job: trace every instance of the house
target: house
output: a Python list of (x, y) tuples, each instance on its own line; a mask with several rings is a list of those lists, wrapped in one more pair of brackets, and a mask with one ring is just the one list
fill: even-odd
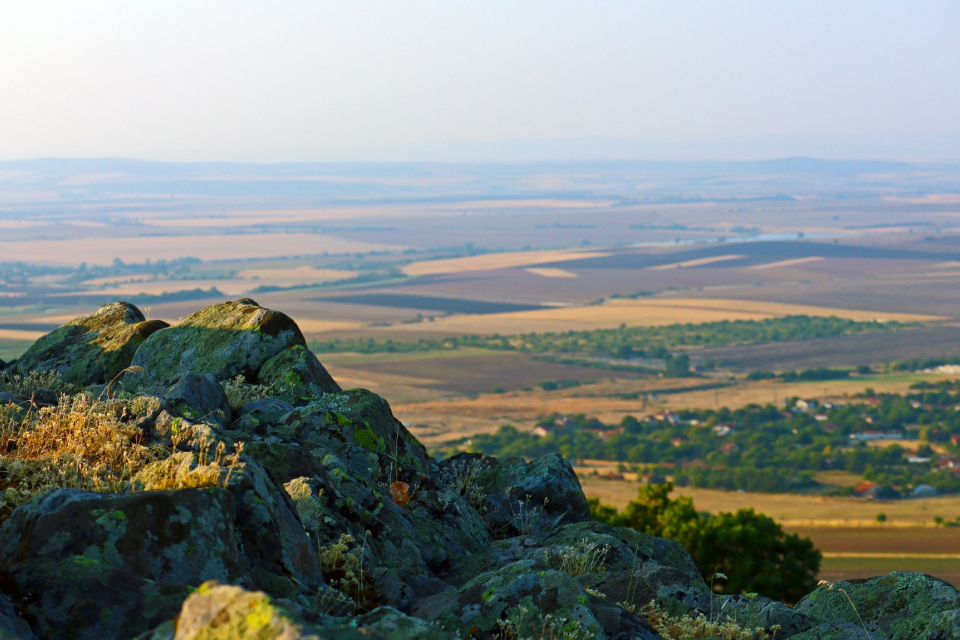
[(623, 434), (624, 430), (622, 427), (610, 427), (604, 426), (602, 427), (587, 427), (581, 430), (584, 433), (590, 433), (602, 439), (604, 439)]
[(873, 482), (867, 481), (863, 481), (853, 488), (855, 496), (867, 499), (878, 499), (885, 491), (883, 487)]
[(671, 444), (675, 447), (679, 447), (683, 445), (685, 441), (685, 439), (681, 437), (676, 437), (671, 439)]
[(939, 495), (938, 490), (933, 486), (926, 484), (920, 484), (915, 487), (912, 492), (911, 495), (916, 498), (933, 497)]
[(734, 430), (733, 426), (725, 424), (720, 425), (716, 425), (711, 429), (720, 436), (726, 436), (732, 434)]
[(951, 444), (956, 445), (960, 445), (960, 434), (953, 434), (950, 436), (950, 440)]
[(908, 456), (906, 459), (908, 463), (913, 464), (920, 464), (929, 463), (932, 459), (928, 457), (916, 456)]
[(960, 469), (960, 461), (956, 458), (949, 456), (941, 456), (936, 459), (935, 464), (938, 469)]
[(898, 432), (865, 431), (864, 432), (854, 433), (849, 436), (851, 439), (860, 441), (881, 440), (898, 440), (903, 439), (903, 434)]
[(800, 399), (795, 402), (795, 407), (802, 411), (806, 411), (816, 409), (819, 405), (818, 401), (814, 399)]
[(740, 451), (739, 445), (733, 442), (727, 442), (720, 447), (720, 451), (725, 454), (731, 454), (736, 453)]

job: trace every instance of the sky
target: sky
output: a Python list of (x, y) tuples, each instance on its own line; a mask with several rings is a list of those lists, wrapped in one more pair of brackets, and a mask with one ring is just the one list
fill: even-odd
[(914, 160), (959, 160), (960, 149), (960, 3), (952, 1), (714, 1), (498, 0), (384, 1), (121, 0), (0, 2), (0, 160), (46, 157), (117, 157), (185, 161), (493, 160), (504, 161), (611, 159), (748, 159), (799, 155)]

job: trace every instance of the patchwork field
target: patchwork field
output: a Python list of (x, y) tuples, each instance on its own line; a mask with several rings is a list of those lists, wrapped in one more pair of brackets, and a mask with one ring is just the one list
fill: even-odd
[[(388, 398), (397, 416), (431, 449), (512, 423), (523, 431), (548, 414), (583, 414), (610, 423), (667, 409), (739, 407), (750, 403), (779, 405), (791, 395), (844, 402), (865, 390), (902, 393), (915, 383), (959, 377), (880, 373), (891, 360), (960, 356), (960, 217), (956, 212), (956, 170), (801, 161), (661, 167), (642, 163), (495, 166), (167, 165), (108, 163), (97, 170), (44, 162), (7, 167), (0, 206), (0, 359), (11, 360), (43, 333), (112, 299), (132, 300), (150, 317), (176, 322), (207, 304), (243, 296), (292, 315), (310, 341), (436, 342), (451, 338), (769, 319), (797, 315), (911, 323), (900, 330), (705, 348), (676, 347), (698, 366), (698, 378), (668, 378), (664, 362), (644, 373), (615, 353), (592, 354), (587, 347), (562, 363), (534, 358), (532, 354), (471, 348), (322, 353), (320, 358), (344, 387), (367, 387)], [(932, 527), (933, 517), (960, 517), (960, 497), (880, 503), (779, 495), (690, 490), (699, 508), (714, 511), (752, 507), (813, 538), (826, 553), (823, 578), (854, 577), (905, 567), (956, 579), (960, 574), (960, 554), (951, 529)], [(747, 381), (744, 372), (872, 365), (877, 373), (824, 382)], [(634, 497), (636, 483), (599, 480), (590, 473), (617, 471), (613, 462), (582, 468), (586, 491), (618, 506)], [(856, 478), (835, 476), (833, 486), (848, 486)], [(569, 387), (545, 391), (540, 384), (568, 382)], [(880, 510), (889, 516), (885, 527), (874, 526)]]
[(648, 326), (742, 320), (753, 320), (792, 315), (833, 316), (858, 320), (881, 320), (905, 322), (926, 322), (944, 319), (936, 316), (821, 307), (742, 300), (718, 299), (662, 298), (631, 300), (613, 299), (597, 305), (534, 310), (491, 314), (480, 317), (460, 315), (435, 319), (430, 326), (430, 330), (464, 334), (497, 333), (557, 332), (601, 328), (615, 328), (621, 326)]

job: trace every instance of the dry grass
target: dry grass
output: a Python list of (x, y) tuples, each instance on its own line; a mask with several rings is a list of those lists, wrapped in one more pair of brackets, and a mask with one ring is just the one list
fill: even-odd
[(403, 267), (403, 273), (412, 276), (450, 274), (511, 268), (555, 262), (607, 256), (607, 253), (570, 250), (557, 250), (553, 251), (537, 251), (498, 253), (449, 259), (414, 262)]
[[(881, 320), (908, 322), (924, 322), (942, 319), (937, 316), (879, 312), (745, 300), (681, 298), (658, 297), (635, 300), (619, 299), (609, 300), (600, 305), (558, 308), (484, 315), (459, 315), (435, 319), (429, 326), (429, 330), (450, 333), (481, 334), (500, 333), (506, 335), (531, 332), (552, 332), (606, 328), (616, 328), (622, 325), (632, 327), (742, 320), (758, 320), (795, 315), (827, 317), (832, 316), (862, 321)], [(400, 325), (396, 329), (421, 331), (425, 328), (420, 325)]]
[(579, 275), (566, 269), (556, 268), (528, 268), (524, 270), (530, 273), (549, 278), (578, 278)]
[(129, 403), (115, 400), (91, 400), (86, 395), (64, 396), (57, 406), (26, 410), (10, 405), (0, 408), (0, 488), (2, 495), (0, 518), (6, 518), (15, 507), (51, 489), (66, 488), (113, 493), (134, 490), (153, 490), (226, 485), (232, 472), (240, 464), (241, 444), (230, 454), (222, 441), (211, 451), (212, 443), (208, 443), (197, 452), (176, 453), (178, 445), (188, 440), (192, 433), (188, 428), (174, 434), (172, 444), (145, 441), (143, 430), (127, 421)]
[(20, 240), (0, 243), (0, 253), (9, 261), (42, 262), (56, 264), (77, 265), (84, 261), (94, 264), (109, 265), (115, 257), (131, 263), (142, 262), (148, 258), (154, 261), (162, 259), (170, 260), (183, 257), (202, 255), (206, 261), (275, 257), (319, 255), (324, 252), (337, 253), (364, 253), (372, 251), (401, 250), (405, 247), (354, 241), (348, 241), (317, 234), (253, 233), (229, 235), (180, 235), (124, 238), (122, 243), (115, 238), (106, 237), (59, 240)]
[(650, 267), (647, 269), (656, 271), (683, 268), (695, 267), (744, 258), (744, 255), (729, 254), (731, 255), (723, 255), (672, 263)]
[(773, 262), (747, 267), (747, 270), (762, 270), (776, 268), (782, 268), (794, 266), (822, 260), (823, 258), (819, 256), (812, 256), (808, 257), (792, 259)]
[(3, 491), (3, 515), (7, 515), (16, 506), (50, 489), (66, 487), (99, 492), (116, 492), (126, 490), (134, 474), (150, 463), (163, 459), (171, 453), (170, 448), (160, 445), (144, 445), (142, 430), (119, 420), (124, 408), (113, 402), (92, 402), (84, 396), (64, 397), (56, 407), (31, 410), (23, 417), (17, 408), (11, 406), (0, 408), (0, 486)]
[[(937, 516), (952, 518), (960, 515), (960, 496), (955, 495), (911, 500), (874, 501), (791, 494), (744, 493), (680, 487), (673, 494), (691, 497), (699, 510), (711, 512), (734, 512), (743, 508), (752, 508), (773, 518), (785, 526), (792, 528), (876, 528), (885, 530), (934, 526), (933, 518)], [(636, 497), (639, 486), (636, 482), (615, 481), (582, 475), (580, 479), (585, 493), (590, 497), (599, 498), (602, 503), (622, 508)], [(887, 521), (880, 526), (875, 519), (878, 512), (887, 514)]]
[(724, 615), (723, 621), (708, 618), (700, 613), (692, 613), (677, 617), (668, 615), (656, 602), (652, 602), (638, 611), (665, 640), (721, 639), (726, 640), (774, 640), (780, 628), (778, 624), (771, 628), (772, 633), (767, 633), (763, 628), (745, 629)]

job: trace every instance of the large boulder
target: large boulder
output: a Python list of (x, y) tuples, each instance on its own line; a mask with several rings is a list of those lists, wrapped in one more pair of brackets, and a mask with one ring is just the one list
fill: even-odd
[(123, 495), (97, 494), (61, 488), (18, 508), (0, 530), (0, 568), (15, 587), (14, 599), (27, 616), (37, 621), (36, 628), (41, 637), (98, 640), (105, 638), (130, 637), (173, 616), (192, 587), (210, 579), (237, 580), (243, 575), (239, 538), (233, 524), (235, 517), (234, 501), (228, 492), (191, 489)]
[(574, 577), (586, 589), (600, 593), (610, 602), (627, 604), (639, 609), (655, 600), (668, 613), (680, 615), (695, 611), (708, 614), (712, 601), (708, 588), (690, 557), (680, 544), (628, 529), (615, 527), (603, 523), (589, 521), (565, 525), (536, 534), (497, 541), (491, 544), (484, 555), (464, 558), (455, 572), (464, 582), (480, 573), (521, 560), (533, 560)]
[(292, 596), (301, 590), (315, 587), (321, 580), (315, 545), (311, 543), (297, 517), (293, 503), (285, 492), (261, 465), (249, 459), (232, 460), (226, 454), (208, 449), (198, 454), (185, 452), (178, 453), (165, 460), (152, 463), (139, 472), (131, 481), (134, 488), (148, 490), (166, 486), (182, 487), (212, 485), (223, 487), (233, 496), (233, 525), (243, 550), (244, 570), (250, 583), (277, 595)]
[[(208, 579), (247, 584), (283, 597), (294, 597), (303, 591), (315, 591), (322, 586), (317, 557), (286, 497), (257, 464), (248, 461), (237, 468), (225, 468), (217, 486), (120, 494), (100, 494), (64, 489), (51, 492), (18, 508), (0, 530), (0, 570), (11, 578), (20, 608), (39, 621), (37, 630), (43, 637), (76, 638), (131, 637), (174, 616), (190, 590)], [(158, 483), (175, 486), (195, 465), (166, 461), (144, 469), (133, 483)], [(171, 461), (184, 463), (180, 458), (195, 454), (180, 454)]]
[(575, 472), (568, 462), (558, 454), (549, 454), (528, 462), (518, 456), (498, 461), (491, 459), (488, 468), (477, 478), (477, 484), (484, 496), (481, 509), (491, 534), (498, 537), (509, 537), (520, 534), (524, 535), (543, 527), (588, 520), (590, 516), (589, 506)]
[(0, 593), (0, 640), (34, 640), (35, 637), (28, 624), (19, 617), (11, 601), (4, 595)]
[[(578, 637), (580, 633), (585, 637), (646, 640), (660, 639), (659, 635), (641, 619), (618, 607), (612, 607), (603, 599), (588, 594), (576, 580), (567, 574), (531, 559), (518, 561), (489, 572), (482, 573), (460, 588), (422, 599), (415, 608), (414, 615), (433, 622), (442, 629), (464, 637), (485, 638), (504, 637)], [(609, 609), (618, 609), (612, 617)]]
[(231, 409), (226, 395), (220, 383), (210, 374), (200, 375), (188, 372), (174, 379), (167, 388), (158, 391), (158, 395), (168, 402), (173, 413), (194, 422), (207, 422), (223, 426), (229, 425), (231, 418)]
[(333, 619), (311, 622), (295, 603), (273, 600), (269, 595), (211, 581), (203, 584), (186, 600), (176, 620), (164, 624), (151, 632), (143, 634), (137, 640), (454, 640), (453, 636), (438, 629), (422, 620), (410, 617), (390, 608), (379, 608), (351, 620)]
[(762, 629), (771, 634), (774, 627), (779, 628), (774, 637), (783, 639), (792, 638), (814, 627), (814, 623), (809, 617), (798, 611), (781, 603), (757, 594), (743, 594), (716, 598), (713, 604), (714, 610), (710, 618), (720, 620), (731, 619), (744, 629)]
[(124, 381), (126, 388), (161, 386), (187, 373), (212, 376), (220, 382), (240, 376), (255, 381), (264, 363), (294, 345), (305, 346), (305, 339), (294, 321), (283, 313), (262, 308), (252, 301), (244, 299), (210, 306), (192, 314), (176, 325), (156, 332), (140, 346), (131, 364), (141, 369), (129, 374)]
[(821, 624), (807, 631), (791, 636), (791, 640), (886, 640), (886, 637), (867, 631), (860, 623), (852, 623), (845, 620), (838, 620)]
[[(796, 607), (797, 611), (808, 616), (817, 623), (831, 623), (840, 621), (864, 627), (868, 631), (890, 640), (914, 640), (925, 637), (928, 631), (943, 621), (942, 614), (960, 608), (960, 593), (950, 584), (925, 574), (906, 572), (895, 572), (888, 575), (864, 580), (854, 580), (825, 584), (801, 600)], [(794, 638), (814, 637), (808, 632), (806, 636), (801, 634)]]
[(296, 345), (281, 352), (266, 362), (258, 372), (258, 380), (260, 384), (278, 389), (284, 397), (294, 403), (305, 403), (324, 393), (340, 392), (340, 388), (313, 353), (303, 346)]
[(94, 384), (108, 383), (130, 366), (137, 349), (154, 333), (169, 325), (159, 320), (147, 321), (137, 308), (127, 303), (117, 302), (102, 307), (90, 315), (73, 320), (37, 340), (17, 362), (13, 371), (22, 374), (51, 371), (58, 373), (66, 383), (82, 387)]

